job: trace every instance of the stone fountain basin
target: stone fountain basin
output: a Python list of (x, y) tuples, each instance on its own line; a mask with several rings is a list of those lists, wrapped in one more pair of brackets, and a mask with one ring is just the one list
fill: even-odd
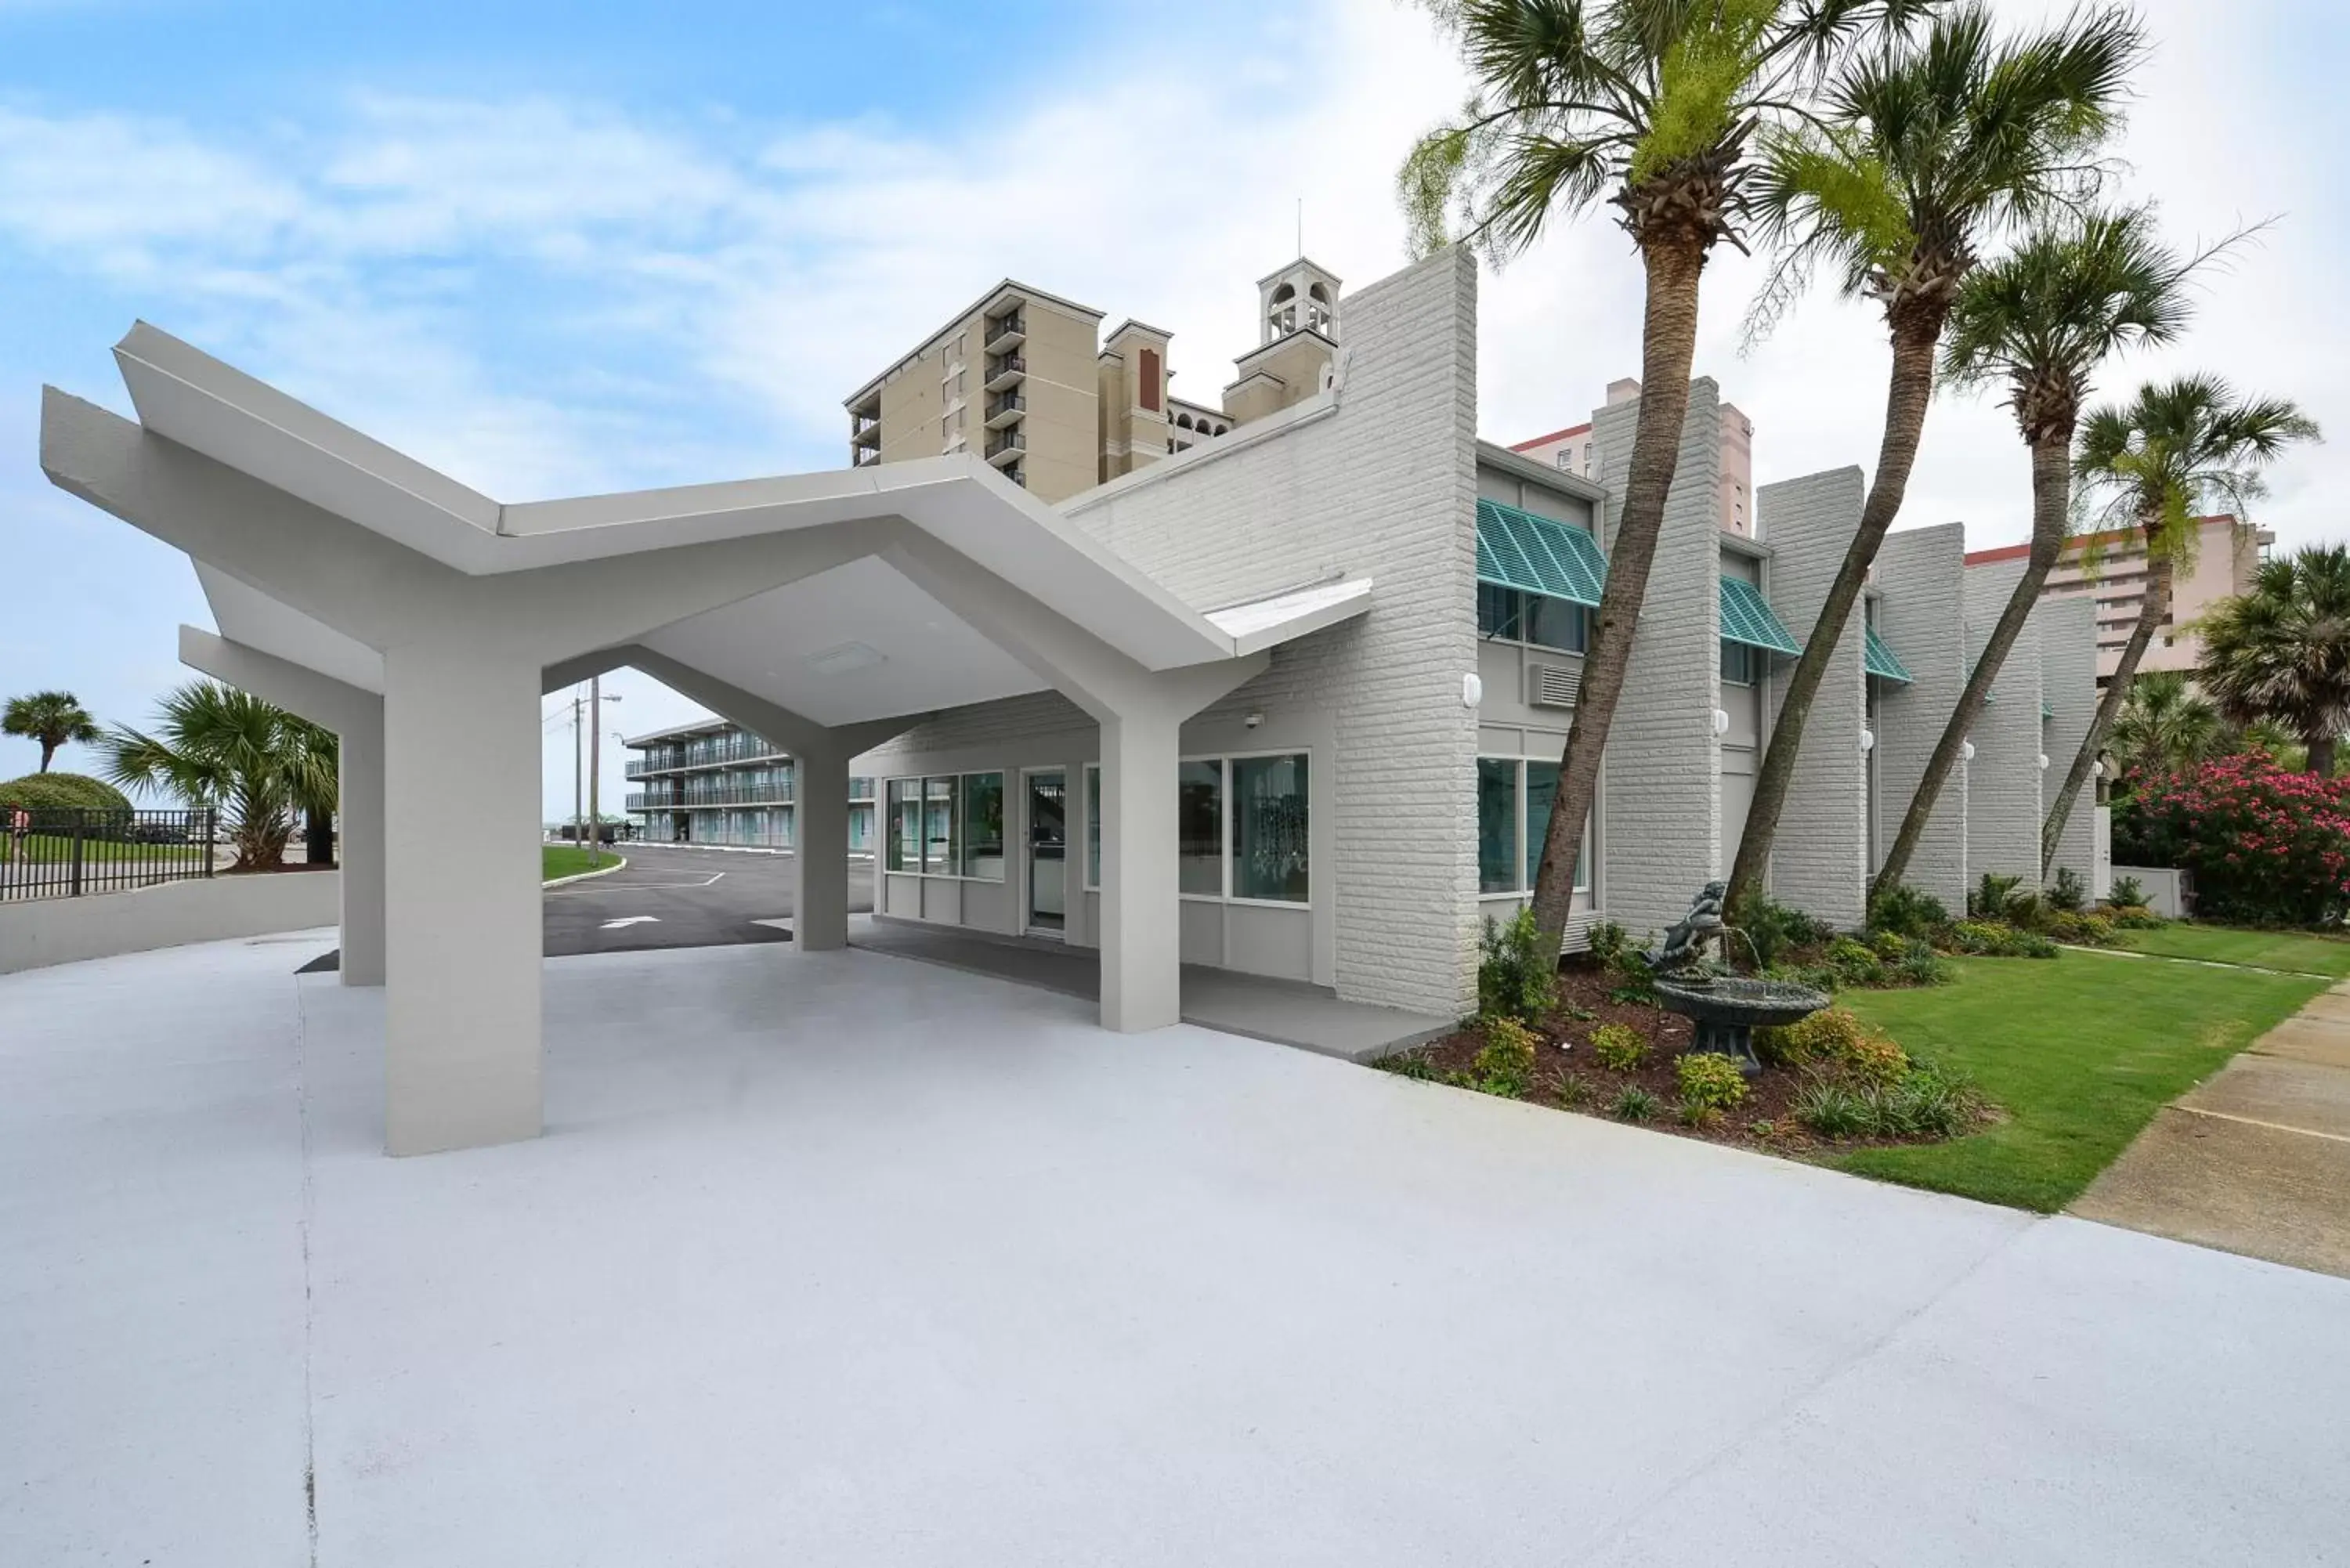
[(1651, 981), (1654, 990), (1668, 1009), (1703, 1023), (1760, 1027), (1790, 1025), (1830, 1005), (1833, 998), (1818, 990), (1793, 983), (1737, 977), (1658, 977)]

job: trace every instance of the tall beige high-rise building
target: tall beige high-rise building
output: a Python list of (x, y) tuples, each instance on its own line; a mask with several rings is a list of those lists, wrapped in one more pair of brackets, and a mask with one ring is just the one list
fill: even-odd
[(1104, 312), (1007, 278), (847, 399), (852, 463), (859, 465), (972, 451), (1048, 502), (1055, 502), (1227, 433), (1234, 425), (1291, 405), (1323, 389), (1337, 348), (1339, 278), (1302, 256), (1259, 281), (1261, 342), (1235, 362), (1237, 374), (1214, 406), (1173, 395), (1170, 331), (1131, 318), (1098, 337)]
[[(2196, 518), (2197, 540), (2192, 561), (2174, 566), (2170, 607), (2141, 660), (2139, 670), (2193, 672), (2199, 663), (2200, 645), (2195, 624), (2219, 599), (2249, 592), (2255, 574), (2274, 541), (2273, 534), (2226, 514)], [(2098, 677), (2101, 685), (2113, 674), (2143, 607), (2147, 578), (2147, 558), (2142, 536), (2133, 529), (2076, 536), (2067, 541), (2043, 589), (2043, 597), (2095, 597)], [(1970, 553), (1965, 559), (1970, 566), (2022, 558), (2029, 553), (2028, 544)]]

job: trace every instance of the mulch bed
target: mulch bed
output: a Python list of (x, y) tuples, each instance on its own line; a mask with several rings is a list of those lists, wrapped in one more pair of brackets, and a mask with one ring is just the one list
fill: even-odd
[[(1626, 983), (1621, 976), (1586, 962), (1568, 964), (1559, 972), (1558, 1006), (1537, 1028), (1536, 1064), (1533, 1085), (1524, 1101), (1615, 1120), (1609, 1108), (1627, 1086), (1641, 1087), (1657, 1100), (1657, 1115), (1642, 1126), (1690, 1137), (1783, 1154), (1849, 1149), (1897, 1141), (1877, 1138), (1831, 1140), (1820, 1138), (1795, 1120), (1791, 1110), (1806, 1080), (1792, 1068), (1768, 1068), (1750, 1082), (1747, 1098), (1710, 1123), (1693, 1127), (1679, 1122), (1677, 1060), (1692, 1037), (1691, 1021), (1648, 1003), (1615, 1000), (1611, 995)], [(1608, 1023), (1635, 1027), (1650, 1044), (1647, 1059), (1631, 1072), (1616, 1072), (1598, 1064), (1588, 1044), (1593, 1031)], [(1471, 1076), (1483, 1039), (1472, 1025), (1408, 1054), (1442, 1075), (1457, 1073)], [(1588, 1092), (1572, 1100), (1562, 1086), (1573, 1078)]]

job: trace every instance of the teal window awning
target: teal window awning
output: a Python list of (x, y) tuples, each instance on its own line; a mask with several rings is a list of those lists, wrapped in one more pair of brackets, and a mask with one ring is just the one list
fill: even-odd
[(2043, 722), (2051, 722), (2056, 717), (2055, 712), (2052, 705), (2043, 699), (2041, 707), (2041, 715)]
[(1744, 579), (1724, 576), (1720, 579), (1721, 636), (1723, 640), (1791, 656), (1798, 655), (1801, 650), (1757, 587)]
[(1873, 625), (1866, 626), (1865, 655), (1864, 659), (1866, 674), (1902, 684), (1913, 684), (1913, 677), (1891, 649), (1879, 635)]
[(1596, 607), (1606, 576), (1606, 562), (1596, 541), (1587, 530), (1481, 497), (1477, 504), (1477, 574), (1479, 581)]

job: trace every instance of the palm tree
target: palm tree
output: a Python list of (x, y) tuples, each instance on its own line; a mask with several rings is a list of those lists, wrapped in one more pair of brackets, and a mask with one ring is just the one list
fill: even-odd
[(2075, 15), (2043, 32), (2001, 39), (1986, 5), (1971, 3), (1937, 16), (1921, 41), (1855, 57), (1825, 94), (1831, 128), (1805, 126), (1769, 135), (1755, 196), (1760, 233), (1778, 247), (1780, 263), (1750, 315), (1750, 337), (1770, 328), (1824, 262), (1837, 275), (1841, 293), (1880, 310), (1892, 352), (1879, 457), (1856, 533), (1785, 688), (1759, 771), (1728, 885), (1733, 907), (1761, 887), (1793, 781), (1807, 718), (1883, 540), (1898, 515), (1931, 400), (1936, 356), (1953, 304), (1986, 239), (2087, 199), (2101, 176), (2095, 153), (2114, 128), (2128, 76), (2147, 48), (2142, 27), (2119, 7)]
[(272, 870), (279, 867), (297, 814), (330, 815), (338, 794), (336, 736), (246, 692), (203, 680), (178, 687), (161, 701), (155, 735), (119, 725), (105, 737), (111, 781), (125, 789), (161, 789), (192, 806), (224, 812), (235, 857), (233, 870)]
[(2178, 335), (2189, 314), (2187, 282), (2213, 252), (2184, 258), (2161, 244), (2149, 207), (2087, 213), (2036, 227), (2012, 254), (1981, 267), (1967, 279), (1953, 310), (1944, 356), (1944, 377), (1960, 387), (2002, 381), (2032, 463), (2033, 529), (2026, 566), (1976, 661), (1871, 888), (1871, 903), (1898, 885), (1950, 772), (2064, 544), (2071, 515), (2072, 449), (2080, 414), (2096, 369), (2107, 357), (2131, 345), (2165, 343)]
[(56, 753), (68, 742), (88, 744), (99, 741), (101, 732), (96, 721), (71, 692), (50, 690), (10, 699), (0, 714), (0, 733), (33, 739), (42, 748), (38, 772), (47, 774)]
[(2225, 718), (2240, 725), (2272, 720), (2298, 735), (2307, 750), (2306, 770), (2322, 777), (2333, 774), (2337, 739), (2350, 724), (2350, 545), (2314, 546), (2261, 565), (2249, 593), (2220, 601), (2199, 623), (2203, 645), (2199, 678)]
[(2157, 670), (2134, 681), (2111, 726), (2108, 742), (2116, 762), (2122, 774), (2165, 774), (2179, 772), (2221, 752), (2228, 742), (2218, 710), (2189, 685), (2183, 672)]
[(2043, 824), (2043, 874), (2106, 735), (2128, 696), (2141, 658), (2170, 608), (2172, 576), (2178, 565), (2191, 565), (2199, 535), (2198, 514), (2223, 504), (2242, 517), (2251, 500), (2267, 493), (2261, 469), (2292, 442), (2319, 439), (2319, 428), (2291, 402), (2281, 399), (2240, 400), (2226, 381), (2197, 374), (2145, 387), (2129, 405), (2095, 410), (2084, 421), (2074, 464), (2077, 480), (2109, 493), (2105, 521), (2135, 530), (2146, 548), (2147, 582), (2138, 617), (2089, 728)]
[(1399, 171), (1399, 189), (1416, 254), (1457, 240), (1478, 246), (1496, 265), (1533, 244), (1552, 219), (1612, 204), (1643, 261), (1646, 281), (1641, 400), (1608, 566), (1533, 893), (1535, 921), (1551, 940), (1563, 933), (1571, 909), (1573, 877), (1675, 470), (1688, 403), (1702, 268), (1717, 243), (1744, 245), (1738, 231), (1748, 212), (1749, 146), (1759, 129), (1804, 118), (1821, 80), (1854, 42), (1877, 29), (1902, 30), (1939, 0), (1427, 0), (1440, 25), (1455, 34), (1479, 89), (1459, 119), (1423, 136)]

